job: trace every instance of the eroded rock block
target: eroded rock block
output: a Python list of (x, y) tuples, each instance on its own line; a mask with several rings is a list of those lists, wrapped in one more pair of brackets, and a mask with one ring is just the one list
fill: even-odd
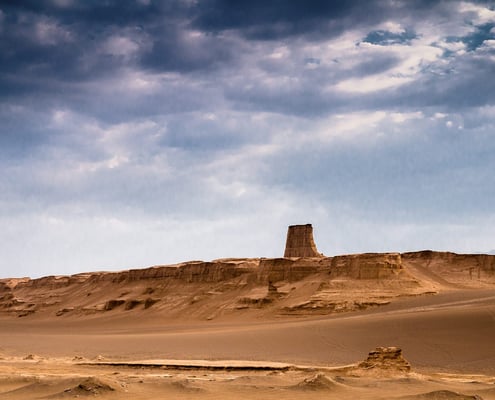
[(304, 225), (295, 225), (289, 226), (288, 230), (284, 257), (322, 257), (322, 254), (319, 253), (314, 242), (313, 235), (313, 229), (311, 224)]
[(366, 369), (374, 369), (374, 368), (407, 372), (410, 371), (411, 367), (410, 363), (402, 357), (402, 350), (397, 347), (377, 347), (376, 349), (370, 352), (366, 360), (359, 364), (359, 368)]

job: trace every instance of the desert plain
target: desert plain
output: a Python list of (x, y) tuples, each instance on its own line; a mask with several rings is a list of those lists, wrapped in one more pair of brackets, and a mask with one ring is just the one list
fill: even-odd
[(53, 276), (36, 279), (18, 278), (0, 280), (0, 399), (49, 399), (82, 398), (119, 399), (495, 399), (495, 256), (424, 251), (409, 253), (375, 253), (328, 257), (295, 257), (198, 261), (117, 272), (96, 272), (67, 276)]

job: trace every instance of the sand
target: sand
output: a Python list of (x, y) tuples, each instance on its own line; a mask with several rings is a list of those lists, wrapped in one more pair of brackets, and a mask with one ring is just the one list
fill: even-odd
[[(279, 313), (275, 307), (252, 310), (234, 310), (214, 319), (172, 316), (157, 309), (117, 310), (93, 314), (75, 313), (57, 316), (53, 310), (20, 317), (0, 313), (0, 399), (96, 398), (105, 399), (156, 399), (160, 398), (195, 399), (272, 399), (357, 399), (495, 399), (495, 289), (489, 285), (463, 285), (458, 276), (451, 280), (447, 273), (441, 277), (413, 266), (410, 271), (415, 276), (436, 285), (436, 294), (398, 296), (385, 305), (346, 312), (287, 315)], [(378, 346), (397, 346), (411, 366), (410, 371), (388, 368), (362, 368), (358, 365)]]

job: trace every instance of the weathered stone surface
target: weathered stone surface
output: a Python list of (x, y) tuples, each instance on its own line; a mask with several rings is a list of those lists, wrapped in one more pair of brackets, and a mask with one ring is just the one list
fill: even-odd
[[(216, 312), (221, 315), (245, 308), (269, 308), (273, 314), (290, 315), (326, 314), (359, 310), (386, 304), (400, 296), (436, 293), (444, 288), (453, 289), (470, 287), (495, 288), (495, 255), (467, 255), (425, 251), (413, 253), (364, 253), (330, 257), (236, 258), (221, 259), (208, 262), (198, 261), (117, 272), (96, 272), (65, 276), (52, 276), (35, 279), (0, 279), (0, 316), (7, 315), (15, 317), (35, 314), (52, 314), (69, 318), (108, 312), (127, 312), (152, 308), (151, 312), (182, 318), (187, 315), (197, 319)], [(313, 246), (312, 235), (304, 234), (309, 243)]]
[(359, 364), (359, 368), (366, 369), (383, 369), (408, 372), (411, 368), (411, 367), (408, 361), (403, 358), (401, 349), (397, 347), (377, 347), (376, 349), (370, 352), (366, 360)]
[[(495, 282), (495, 255), (483, 254), (458, 254), (450, 252), (439, 252), (428, 250), (423, 251), (406, 253), (402, 254), (403, 261), (406, 266), (415, 268), (427, 274), (434, 274), (443, 278), (448, 277), (448, 282), (452, 285), (460, 285), (466, 287), (473, 287), (492, 286)], [(442, 278), (441, 283), (446, 283)]]
[(329, 273), (334, 277), (339, 277), (346, 276), (353, 279), (389, 279), (395, 277), (400, 274), (403, 268), (400, 253), (366, 253), (360, 254), (340, 256), (336, 256), (328, 259), (330, 263), (330, 269)]
[(75, 397), (79, 397), (81, 396), (85, 397), (90, 396), (96, 396), (115, 391), (113, 387), (107, 383), (97, 378), (93, 377), (88, 377), (81, 382), (76, 386), (72, 388), (63, 391), (62, 395), (70, 395)]
[(315, 391), (337, 389), (340, 385), (330, 378), (321, 373), (319, 373), (311, 377), (306, 378), (301, 382), (294, 386), (293, 389), (306, 390)]
[(311, 224), (304, 225), (297, 225), (289, 226), (288, 230), (284, 257), (321, 257), (322, 255), (318, 251), (314, 242), (313, 235), (313, 229)]
[(284, 258), (274, 258), (272, 259), (261, 259), (257, 271), (257, 280), (261, 283), (271, 282), (273, 283), (285, 280), (290, 282), (297, 281), (311, 275), (325, 270), (325, 266), (321, 265), (320, 263), (310, 259), (301, 259), (297, 260)]

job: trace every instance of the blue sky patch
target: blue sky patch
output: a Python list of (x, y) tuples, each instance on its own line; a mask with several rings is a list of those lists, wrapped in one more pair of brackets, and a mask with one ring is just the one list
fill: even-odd
[(384, 46), (399, 44), (408, 44), (418, 36), (413, 31), (409, 30), (405, 30), (404, 32), (398, 33), (382, 30), (376, 30), (369, 33), (363, 40), (363, 42), (367, 42), (373, 44)]

